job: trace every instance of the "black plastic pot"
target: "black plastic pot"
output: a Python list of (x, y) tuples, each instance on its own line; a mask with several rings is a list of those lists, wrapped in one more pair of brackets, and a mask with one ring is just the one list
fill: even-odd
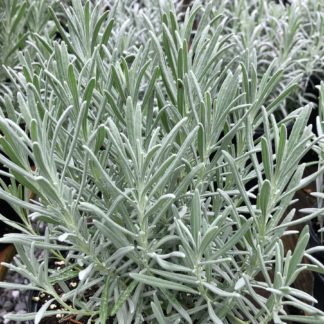
[[(9, 220), (17, 223), (21, 223), (21, 219), (14, 209), (6, 200), (0, 199), (0, 214), (7, 218)], [(15, 249), (12, 244), (0, 243), (0, 262), (11, 263), (12, 259), (15, 254)], [(16, 233), (18, 230), (12, 227), (4, 222), (0, 220), (0, 239), (6, 234), (12, 233)], [(8, 187), (12, 185), (12, 181), (8, 176), (1, 175), (0, 178), (3, 183)], [(3, 280), (7, 270), (0, 266), (0, 280)], [(4, 165), (0, 163), (0, 170), (7, 173), (10, 173), (10, 170)], [(31, 166), (35, 165), (29, 157), (29, 162)], [(21, 124), (22, 129), (25, 129), (25, 125)], [(5, 154), (1, 151), (0, 152), (1, 154)], [(9, 157), (5, 155), (7, 159)], [(15, 185), (18, 185), (17, 181)]]
[[(13, 208), (5, 201), (0, 198), (0, 214), (4, 216), (8, 219), (15, 222), (19, 222), (20, 218)], [(15, 254), (15, 249), (12, 244), (8, 244), (0, 243), (0, 262), (11, 263), (12, 259)], [(0, 238), (9, 233), (16, 232), (16, 230), (0, 220)], [(0, 280), (4, 280), (7, 271), (7, 267), (0, 266)], [(11, 180), (7, 177), (1, 176), (1, 180), (8, 186), (11, 184)], [(0, 170), (5, 171), (9, 171), (2, 165), (0, 165)]]
[[(4, 216), (12, 221), (17, 222), (21, 222), (20, 218), (13, 208), (4, 200), (0, 199), (0, 213)], [(11, 233), (15, 231), (13, 228), (6, 224), (1, 221), (0, 222), (0, 237), (4, 237), (4, 234)], [(11, 183), (11, 182), (9, 178), (2, 176), (1, 175), (1, 179), (8, 187)], [(0, 165), (0, 170), (3, 171), (8, 172), (8, 171), (4, 166)], [(0, 250), (1, 250), (7, 246), (7, 244), (0, 244)]]
[[(324, 311), (324, 275), (321, 274), (316, 272), (313, 272), (314, 278), (314, 290), (313, 294), (315, 299), (317, 299), (318, 303), (314, 306), (319, 309), (323, 311)], [(313, 247), (320, 246), (322, 245), (319, 238), (317, 231), (314, 226), (314, 222), (310, 222), (309, 224), (310, 234), (309, 247)], [(324, 264), (324, 252), (316, 252), (311, 255), (323, 264)]]
[[(13, 245), (12, 244), (8, 244), (0, 243), (0, 262), (3, 262), (10, 263), (16, 253), (16, 251)], [(21, 221), (19, 217), (12, 207), (5, 201), (0, 199), (0, 214), (11, 220), (12, 221), (17, 222)], [(18, 231), (1, 221), (0, 222), (0, 238), (1, 238), (6, 234), (16, 232)], [(4, 279), (7, 271), (6, 267), (0, 265), (0, 281)]]

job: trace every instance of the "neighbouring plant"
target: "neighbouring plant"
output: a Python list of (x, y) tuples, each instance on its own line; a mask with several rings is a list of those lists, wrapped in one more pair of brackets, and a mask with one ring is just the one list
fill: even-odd
[[(309, 102), (309, 95), (307, 89), (311, 77), (323, 78), (323, 69), (324, 9), (324, 1), (308, 0), (304, 1), (300, 0), (293, 1), (285, 6), (279, 1), (260, 0), (230, 0), (220, 1), (214, 0), (210, 4), (217, 13), (224, 10), (227, 23), (224, 28), (230, 39), (232, 56), (245, 54), (242, 59), (247, 64), (252, 62), (255, 68), (254, 72), (259, 80), (271, 64), (277, 70), (282, 71), (284, 75), (273, 91), (270, 100), (276, 97), (282, 91), (291, 87), (293, 83), (298, 82), (297, 86), (286, 101), (281, 101), (280, 111), (284, 117), (298, 105), (303, 105)], [(229, 55), (228, 60), (233, 58)]]
[[(323, 82), (318, 86), (319, 90), (319, 112), (316, 121), (316, 128), (319, 139), (317, 144), (314, 149), (318, 155), (318, 169), (322, 168), (324, 161), (324, 83)], [(324, 191), (323, 174), (320, 174), (316, 179), (316, 192), (311, 193), (316, 199), (316, 203), (314, 204), (314, 208), (309, 208), (302, 210), (307, 214), (312, 213), (323, 208)], [(317, 219), (317, 223), (315, 227), (316, 230), (319, 229), (319, 234), (321, 245), (324, 241), (323, 235), (324, 229), (324, 222), (323, 213), (319, 213)]]
[(53, 30), (53, 22), (49, 19), (48, 10), (48, 6), (54, 3), (54, 0), (44, 1), (46, 0), (2, 0), (0, 3), (0, 106), (1, 110), (6, 106), (11, 104), (12, 97), (15, 96), (15, 88), (8, 76), (7, 70), (13, 69), (20, 73), (22, 67), (19, 63), (19, 51), (29, 48), (29, 59), (33, 61), (35, 56), (35, 52), (30, 45), (30, 39), (36, 35), (39, 37), (49, 37)]
[[(75, 0), (65, 9), (66, 29), (51, 8), (50, 13), (62, 40), (58, 41), (36, 36), (30, 41), (37, 56), (31, 61), (28, 48), (19, 56), (22, 72), (7, 70), (17, 88), (17, 106), (14, 100), (0, 120), (1, 146), (0, 162), (9, 168), (10, 172), (1, 174), (12, 179), (12, 186), (1, 185), (0, 197), (12, 204), (22, 218), (23, 223), (15, 223), (1, 215), (1, 219), (22, 232), (1, 237), (0, 242), (15, 244), (18, 254), (15, 263), (5, 265), (27, 278), (30, 283), (23, 285), (1, 282), (0, 287), (45, 292), (52, 296), (35, 314), (7, 314), (6, 319), (20, 320), (35, 319), (36, 324), (45, 316), (70, 316), (96, 323), (106, 323), (108, 318), (115, 323), (267, 323), (272, 320), (277, 324), (292, 320), (303, 323), (323, 323), (324, 313), (312, 306), (316, 299), (292, 286), (300, 273), (307, 269), (321, 272), (323, 266), (303, 263), (309, 236), (307, 225), (301, 232), (295, 250), (284, 252), (282, 237), (295, 233), (287, 228), (318, 216), (322, 208), (298, 220), (293, 219), (295, 210), (289, 210), (295, 192), (312, 181), (324, 171), (323, 166), (311, 176), (303, 178), (305, 166), (299, 162), (318, 141), (307, 124), (311, 106), (297, 108), (281, 120), (274, 114), (294, 88), (278, 90), (285, 71), (279, 69), (276, 61), (269, 65), (261, 76), (256, 74), (257, 64), (237, 54), (229, 64), (232, 54), (223, 14), (216, 16), (212, 6), (202, 7), (197, 0), (180, 23), (172, 2), (160, 3), (153, 22), (145, 13), (150, 13), (149, 4), (140, 11), (142, 17), (126, 22), (132, 37), (125, 36), (122, 5), (114, 4), (109, 12), (103, 12), (104, 2), (94, 5)], [(292, 315), (285, 311), (289, 305), (306, 312), (308, 316)], [(34, 193), (37, 198), (30, 202), (22, 187)], [(64, 261), (64, 267), (57, 269), (54, 261)], [(55, 301), (60, 307), (54, 310), (49, 306)], [(39, 224), (45, 224), (45, 232), (40, 231)], [(66, 284), (73, 278), (77, 286)], [(287, 125), (293, 125), (291, 132), (287, 133)], [(37, 168), (31, 168), (30, 159)], [(262, 127), (263, 136), (257, 132)]]

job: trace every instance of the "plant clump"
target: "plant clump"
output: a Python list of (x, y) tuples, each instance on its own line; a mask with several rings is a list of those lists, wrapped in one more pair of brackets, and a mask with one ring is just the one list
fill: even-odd
[[(5, 265), (30, 280), (27, 286), (0, 282), (0, 287), (35, 291), (37, 297), (47, 295), (40, 307), (27, 315), (7, 314), (6, 319), (41, 322), (42, 318), (73, 319), (90, 323), (267, 323), (285, 323), (290, 320), (312, 323), (324, 323), (324, 313), (315, 307), (314, 297), (294, 287), (294, 282), (304, 270), (323, 271), (323, 265), (304, 263), (309, 236), (307, 225), (301, 231), (294, 251), (285, 251), (282, 237), (294, 234), (289, 227), (317, 217), (324, 209), (313, 210), (302, 218), (294, 219), (295, 210), (291, 208), (295, 192), (316, 179), (324, 170), (322, 164), (314, 174), (304, 177), (306, 164), (300, 162), (313, 148), (317, 149), (320, 138), (308, 124), (313, 105), (303, 105), (296, 98), (294, 109), (283, 110), (289, 98), (295, 98), (300, 79), (307, 75), (300, 64), (305, 58), (306, 43), (298, 43), (302, 34), (307, 39), (316, 25), (307, 25), (300, 29), (303, 4), (295, 3), (283, 20), (282, 7), (274, 3), (250, 1), (254, 14), (248, 17), (242, 1), (234, 1), (239, 11), (229, 15), (230, 1), (205, 5), (196, 0), (184, 13), (170, 1), (151, 2), (111, 2), (108, 9), (104, 0), (95, 5), (90, 1), (73, 0), (71, 5), (64, 5), (59, 9), (48, 8), (48, 15), (58, 35), (36, 31), (30, 36), (29, 45), (18, 56), (20, 69), (5, 68), (14, 89), (6, 94), (6, 104), (0, 120), (1, 144), (0, 162), (10, 170), (1, 174), (11, 179), (11, 185), (2, 184), (0, 196), (16, 209), (22, 222), (14, 222), (2, 215), (1, 220), (21, 232), (4, 235), (0, 242), (14, 244), (18, 253), (14, 263)], [(291, 305), (307, 315), (292, 315), (287, 310)], [(274, 33), (278, 21), (283, 31), (278, 39)], [(269, 12), (277, 16), (263, 20)], [(262, 9), (259, 21), (254, 15)], [(40, 230), (39, 224), (45, 224), (45, 231)], [(295, 43), (292, 35), (299, 35)], [(31, 191), (35, 198), (28, 199)]]

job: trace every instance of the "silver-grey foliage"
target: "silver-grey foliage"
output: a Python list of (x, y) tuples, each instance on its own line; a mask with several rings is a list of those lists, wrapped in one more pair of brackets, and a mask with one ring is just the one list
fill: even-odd
[[(50, 9), (51, 17), (62, 37), (61, 42), (34, 35), (32, 43), (37, 59), (30, 61), (27, 50), (19, 56), (23, 72), (8, 71), (18, 88), (16, 108), (14, 99), (0, 119), (0, 128), (2, 133), (0, 162), (8, 166), (12, 180), (12, 187), (0, 189), (0, 197), (11, 203), (21, 215), (23, 225), (2, 219), (21, 230), (21, 234), (7, 234), (0, 242), (15, 243), (19, 257), (7, 267), (26, 277), (31, 282), (24, 287), (0, 282), (0, 287), (46, 291), (53, 297), (37, 314), (7, 315), (8, 319), (34, 319), (37, 324), (43, 316), (60, 313), (88, 318), (96, 323), (105, 323), (108, 317), (119, 323), (266, 323), (272, 319), (277, 324), (292, 319), (300, 322), (323, 323), (324, 313), (311, 306), (315, 301), (313, 297), (292, 287), (297, 275), (307, 268), (323, 272), (323, 266), (302, 264), (309, 236), (307, 226), (300, 234), (296, 249), (285, 254), (281, 237), (289, 234), (286, 227), (315, 217), (321, 210), (294, 221), (294, 210), (288, 211), (295, 192), (313, 180), (324, 170), (321, 165), (318, 173), (303, 179), (304, 164), (299, 162), (317, 140), (307, 122), (312, 107), (307, 106), (296, 109), (283, 120), (276, 120), (274, 113), (295, 88), (280, 88), (286, 70), (276, 61), (266, 65), (262, 75), (256, 72), (256, 63), (243, 55), (233, 57), (232, 38), (227, 29), (231, 26), (222, 15), (215, 14), (213, 6), (200, 6), (198, 0), (180, 23), (174, 6), (163, 3), (159, 6), (145, 7), (134, 20), (122, 21), (125, 10), (116, 3), (109, 12), (103, 12), (104, 5), (74, 0), (64, 10), (69, 32), (63, 29), (54, 11)], [(287, 315), (285, 305), (291, 305), (308, 313), (308, 317)], [(13, 179), (36, 195), (37, 200), (30, 201)], [(65, 261), (66, 267), (58, 270), (51, 266), (52, 257)], [(30, 220), (46, 223), (46, 231), (42, 235)], [(70, 278), (78, 278), (78, 287), (68, 287), (64, 282)], [(252, 136), (260, 125), (264, 130), (264, 136), (256, 139)], [(50, 310), (49, 306), (54, 299), (62, 306), (61, 310)], [(287, 135), (287, 123), (293, 123), (292, 133)], [(42, 259), (34, 257), (37, 250), (43, 250)], [(54, 288), (58, 284), (64, 292), (60, 296)], [(92, 298), (84, 298), (90, 288), (94, 292)], [(30, 166), (29, 158), (36, 164), (35, 172)], [(18, 125), (23, 123), (27, 129), (25, 133)], [(151, 10), (157, 13), (150, 19)], [(197, 16), (200, 24), (194, 27)]]

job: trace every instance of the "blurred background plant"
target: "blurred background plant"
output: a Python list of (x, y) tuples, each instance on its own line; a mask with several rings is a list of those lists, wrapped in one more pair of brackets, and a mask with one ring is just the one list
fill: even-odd
[(303, 105), (309, 102), (310, 98), (314, 101), (314, 87), (318, 85), (323, 75), (323, 60), (324, 16), (324, 3), (320, 1), (304, 1), (300, 0), (294, 1), (290, 5), (277, 1), (244, 1), (240, 0), (232, 1), (222, 1), (217, 7), (218, 1), (213, 2), (216, 8), (220, 7), (228, 22), (226, 30), (235, 44), (232, 46), (233, 54), (242, 57), (242, 53), (246, 52), (244, 62), (248, 67), (252, 61), (256, 69), (257, 77), (261, 78), (271, 64), (275, 70), (282, 70), (284, 75), (277, 87), (272, 93), (271, 100), (278, 95), (278, 91), (282, 91), (290, 86), (293, 82), (298, 82), (298, 87), (292, 92), (287, 101), (283, 101), (280, 106), (281, 113), (285, 116), (298, 105)]
[(4, 0), (0, 2), (0, 90), (0, 104), (2, 108), (5, 103), (7, 97), (3, 94), (10, 95), (15, 87), (11, 81), (7, 72), (6, 69), (16, 69), (17, 71), (21, 71), (21, 67), (19, 64), (19, 52), (28, 48), (29, 50), (30, 59), (34, 60), (35, 53), (31, 48), (29, 41), (34, 33), (44, 36), (51, 37), (53, 24), (49, 19), (48, 12), (48, 7), (54, 3), (54, 0), (47, 1), (41, 0), (25, 0), (21, 1), (15, 0)]

